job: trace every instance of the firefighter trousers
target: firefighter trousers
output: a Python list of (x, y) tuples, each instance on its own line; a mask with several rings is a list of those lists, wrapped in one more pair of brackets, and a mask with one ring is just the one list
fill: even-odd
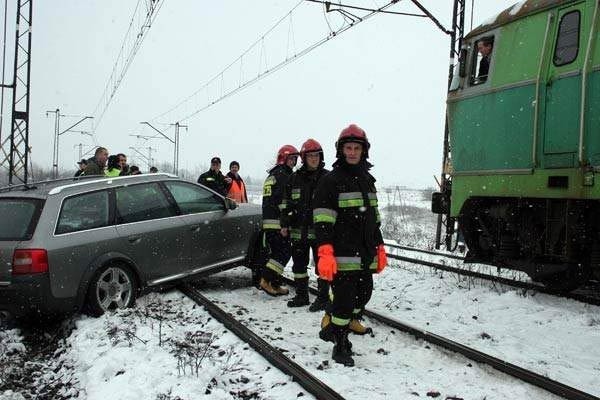
[(341, 326), (345, 326), (349, 324), (351, 320), (360, 318), (362, 313), (372, 294), (373, 286), (373, 281), (372, 272), (368, 270), (362, 270), (358, 271), (350, 271), (338, 272), (335, 276), (331, 284), (333, 295), (333, 299), (328, 310), (331, 315), (331, 322), (336, 325)]
[(318, 265), (317, 247), (313, 241), (301, 240), (292, 240), (291, 245), (291, 254), (293, 261), (293, 265), (292, 270), (294, 275), (294, 279), (296, 280), (304, 278), (308, 279), (307, 268), (310, 262), (310, 251), (312, 250), (313, 257), (315, 264), (315, 272), (318, 276), (317, 264)]
[(286, 265), (291, 257), (290, 252), (290, 240), (287, 238), (282, 236), (279, 230), (268, 229), (264, 231), (264, 240), (263, 242), (266, 247), (268, 257), (263, 269), (262, 277), (274, 286), (281, 286), (281, 276)]

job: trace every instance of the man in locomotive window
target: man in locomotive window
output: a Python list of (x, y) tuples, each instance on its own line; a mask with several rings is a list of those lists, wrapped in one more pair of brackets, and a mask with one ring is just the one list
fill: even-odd
[(486, 81), (488, 77), (489, 70), (489, 66), (491, 61), (491, 57), (493, 49), (493, 37), (485, 37), (480, 39), (477, 43), (478, 53), (482, 55), (479, 63), (479, 67), (477, 75), (477, 79), (478, 83), (482, 83)]
[(387, 261), (380, 226), (380, 218), (374, 178), (368, 171), (372, 166), (367, 160), (370, 145), (364, 130), (353, 124), (342, 130), (336, 143), (336, 161), (331, 172), (327, 174), (319, 181), (313, 201), (313, 214), (318, 252), (318, 271), (321, 278), (330, 281), (333, 295), (332, 302), (321, 322), (320, 339), (334, 343), (332, 357), (334, 361), (349, 366), (353, 366), (351, 347), (348, 337), (349, 331), (360, 334), (365, 334), (371, 331), (359, 322), (362, 313), (371, 296), (373, 287), (372, 273), (379, 273), (385, 268)]
[[(301, 307), (309, 304), (308, 285), (309, 278), (307, 270), (311, 248), (315, 261), (317, 253), (315, 245), (315, 235), (313, 225), (312, 198), (319, 179), (329, 171), (324, 169), (323, 152), (321, 145), (315, 139), (309, 139), (301, 146), (300, 155), (303, 165), (291, 175), (285, 188), (282, 213), (280, 219), (282, 236), (291, 238), (291, 251), (293, 262), (293, 271), (296, 290), (296, 296), (287, 303), (288, 307)], [(328, 282), (322, 279), (318, 279), (318, 297), (310, 307), (309, 311), (315, 311), (324, 310), (328, 302), (329, 286)]]
[(281, 276), (285, 266), (290, 258), (290, 244), (289, 237), (282, 235), (280, 220), (281, 210), (285, 207), (283, 203), (284, 197), (284, 189), (297, 162), (298, 152), (293, 145), (285, 145), (279, 149), (275, 166), (269, 170), (269, 174), (264, 183), (263, 189), (262, 212), (265, 249), (267, 253), (267, 260), (264, 266), (258, 288), (273, 296), (286, 295), (290, 292), (286, 287), (281, 286)]

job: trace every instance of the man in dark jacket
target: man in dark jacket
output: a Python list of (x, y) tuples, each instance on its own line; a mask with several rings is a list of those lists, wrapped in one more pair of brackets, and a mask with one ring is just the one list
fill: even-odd
[[(291, 175), (286, 186), (280, 220), (283, 236), (289, 236), (291, 240), (291, 251), (293, 262), (293, 271), (296, 290), (296, 296), (287, 303), (288, 307), (301, 307), (309, 304), (308, 285), (309, 278), (307, 270), (311, 248), (315, 260), (317, 260), (317, 250), (315, 246), (315, 234), (313, 226), (313, 220), (312, 203), (314, 191), (320, 178), (328, 172), (324, 167), (322, 146), (315, 139), (308, 139), (301, 147), (300, 155), (303, 163), (301, 167)], [(318, 279), (318, 285), (319, 293), (315, 301), (308, 310), (313, 311), (323, 310), (328, 301), (329, 286), (326, 280)], [(317, 262), (315, 261), (315, 271)]]
[(200, 175), (197, 182), (207, 187), (224, 196), (226, 196), (228, 190), (228, 186), (231, 182), (231, 178), (226, 177), (222, 174), (220, 170), (221, 166), (221, 161), (219, 157), (213, 157), (211, 160), (211, 164), (210, 169), (206, 172)]
[(80, 160), (82, 161), (77, 162), (77, 163), (79, 167), (78, 171), (75, 173), (74, 177), (79, 177), (84, 171), (87, 165), (87, 160), (85, 159)]
[(108, 157), (108, 150), (103, 147), (98, 147), (95, 151), (95, 156), (88, 159), (86, 167), (81, 175), (89, 176), (92, 175), (100, 175), (104, 176), (104, 171)]
[(269, 170), (269, 174), (264, 183), (263, 189), (262, 210), (264, 240), (266, 244), (267, 260), (262, 272), (262, 277), (259, 283), (259, 287), (271, 296), (286, 295), (290, 292), (286, 287), (281, 286), (281, 276), (286, 265), (290, 258), (290, 243), (288, 237), (283, 235), (280, 223), (280, 216), (283, 206), (284, 189), (297, 161), (298, 151), (294, 146), (286, 145), (279, 149), (275, 166)]
[(320, 339), (335, 342), (332, 359), (349, 367), (354, 365), (348, 334), (349, 330), (361, 334), (370, 331), (359, 323), (359, 319), (372, 294), (373, 284), (372, 273), (379, 273), (385, 268), (387, 261), (380, 226), (380, 220), (374, 177), (368, 172), (371, 166), (367, 161), (370, 144), (363, 129), (355, 125), (350, 125), (342, 131), (336, 143), (336, 154), (337, 160), (333, 165), (334, 169), (319, 181), (313, 202), (314, 207), (313, 214), (318, 252), (318, 269), (320, 277), (331, 282), (333, 301), (321, 324)]
[(493, 47), (493, 38), (488, 37), (484, 37), (477, 42), (478, 51), (482, 57), (480, 60), (478, 73), (477, 78), (478, 83), (482, 83), (486, 81), (488, 77), (491, 58)]

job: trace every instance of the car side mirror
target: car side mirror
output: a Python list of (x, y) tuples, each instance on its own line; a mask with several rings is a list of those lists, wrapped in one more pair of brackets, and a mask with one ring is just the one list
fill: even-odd
[(466, 75), (466, 69), (467, 49), (465, 48), (461, 48), (459, 55), (459, 76), (463, 79)]
[(238, 206), (237, 202), (234, 200), (227, 198), (224, 199), (225, 203), (225, 207), (227, 211), (230, 210), (235, 210)]

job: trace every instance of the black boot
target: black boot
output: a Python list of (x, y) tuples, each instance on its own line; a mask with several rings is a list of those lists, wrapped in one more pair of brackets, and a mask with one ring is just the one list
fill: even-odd
[(342, 327), (336, 326), (334, 338), (335, 338), (335, 343), (332, 354), (332, 359), (337, 363), (343, 364), (344, 366), (351, 367), (355, 365), (352, 356), (351, 345), (348, 339), (348, 331), (347, 327)]
[[(324, 341), (329, 342), (335, 343), (335, 335), (336, 331), (339, 327), (331, 323), (331, 316), (327, 313), (325, 313), (321, 321), (321, 329), (319, 332), (319, 338)], [(352, 348), (352, 343), (348, 339), (346, 334), (347, 345), (351, 351)]]
[(300, 307), (304, 306), (309, 305), (308, 286), (308, 278), (299, 278), (295, 279), (296, 289), (296, 293), (295, 297), (288, 301), (287, 306), (290, 307)]
[(310, 305), (309, 310), (310, 312), (314, 312), (322, 310), (325, 310), (327, 304), (329, 300), (329, 283), (322, 279), (318, 279), (318, 292), (317, 297), (314, 302)]
[(335, 326), (331, 322), (331, 317), (329, 314), (325, 313), (321, 321), (321, 329), (319, 332), (319, 338), (324, 341), (329, 342), (335, 342), (334, 335), (335, 337)]

